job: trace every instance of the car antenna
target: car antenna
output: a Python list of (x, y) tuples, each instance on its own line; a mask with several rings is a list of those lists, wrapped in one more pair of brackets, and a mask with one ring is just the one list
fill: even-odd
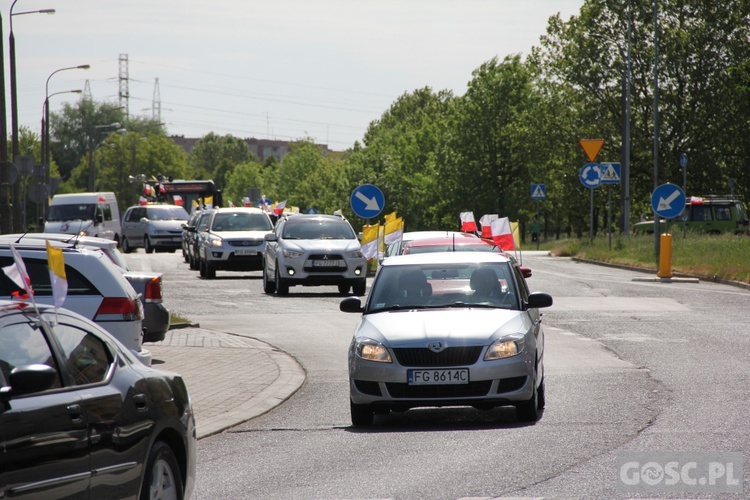
[(15, 242), (15, 243), (19, 243), (28, 233), (28, 231), (25, 231)]

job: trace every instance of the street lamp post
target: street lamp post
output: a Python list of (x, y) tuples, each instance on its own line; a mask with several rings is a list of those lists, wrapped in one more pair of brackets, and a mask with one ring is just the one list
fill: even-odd
[[(94, 164), (94, 132), (89, 133), (89, 150), (88, 181), (87, 185), (89, 193), (95, 191), (96, 170)], [(93, 127), (94, 131), (99, 129), (114, 128), (119, 129), (121, 123), (117, 122), (105, 125), (98, 125)]]
[(3, 44), (2, 21), (2, 17), (0, 14), (0, 233), (6, 234), (12, 232), (11, 215), (11, 209), (9, 191), (9, 165), (8, 160), (7, 137), (6, 106), (4, 50)]
[[(12, 157), (14, 163), (20, 155), (19, 141), (18, 118), (17, 85), (15, 55), (15, 39), (13, 29), (13, 17), (21, 15), (42, 13), (47, 14), (55, 14), (55, 9), (45, 9), (13, 13), (13, 8), (18, 0), (14, 0), (11, 5), (9, 12), (9, 61), (11, 96), (11, 126), (12, 124), (11, 139)], [(21, 210), (20, 195), (20, 181), (15, 183), (12, 189), (13, 194), (12, 197), (14, 205), (13, 214), (13, 226), (17, 229), (25, 228), (25, 221)]]

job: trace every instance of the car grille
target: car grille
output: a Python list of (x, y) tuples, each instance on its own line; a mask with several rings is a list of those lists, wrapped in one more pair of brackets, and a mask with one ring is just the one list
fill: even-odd
[(228, 240), (229, 245), (237, 247), (246, 247), (259, 246), (262, 244), (263, 240)]
[(458, 347), (447, 348), (438, 353), (432, 351), (427, 348), (398, 348), (394, 349), (395, 356), (400, 365), (412, 367), (433, 367), (440, 366), (444, 367), (472, 365), (476, 363), (483, 349), (483, 346), (462, 346)]
[(469, 384), (455, 385), (425, 385), (415, 386), (404, 383), (387, 383), (386, 386), (389, 393), (393, 398), (443, 398), (476, 397), (488, 395), (492, 383), (491, 379), (486, 381), (470, 382)]
[(334, 271), (335, 272), (345, 271), (347, 268), (346, 263), (341, 254), (311, 254), (306, 261), (304, 267), (305, 271), (313, 273), (318, 272), (325, 273)]

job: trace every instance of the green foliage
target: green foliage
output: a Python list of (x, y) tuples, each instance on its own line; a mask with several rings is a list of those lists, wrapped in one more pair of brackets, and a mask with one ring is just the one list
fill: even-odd
[(242, 200), (247, 194), (247, 188), (257, 188), (261, 190), (261, 194), (265, 194), (265, 182), (264, 168), (257, 162), (250, 161), (238, 165), (231, 171), (227, 173), (226, 182), (226, 187), (224, 191), (224, 198), (227, 204), (230, 200), (239, 206), (242, 204)]
[(220, 136), (212, 132), (206, 135), (196, 143), (189, 156), (189, 164), (193, 168), (195, 179), (212, 179), (219, 189), (225, 188), (227, 174), (240, 164), (257, 160), (245, 141), (230, 135)]

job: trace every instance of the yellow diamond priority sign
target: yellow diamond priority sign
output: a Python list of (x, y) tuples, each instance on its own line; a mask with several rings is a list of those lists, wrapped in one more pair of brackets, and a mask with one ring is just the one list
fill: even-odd
[(579, 142), (585, 153), (590, 162), (594, 162), (604, 144), (605, 140), (603, 139), (581, 139)]

